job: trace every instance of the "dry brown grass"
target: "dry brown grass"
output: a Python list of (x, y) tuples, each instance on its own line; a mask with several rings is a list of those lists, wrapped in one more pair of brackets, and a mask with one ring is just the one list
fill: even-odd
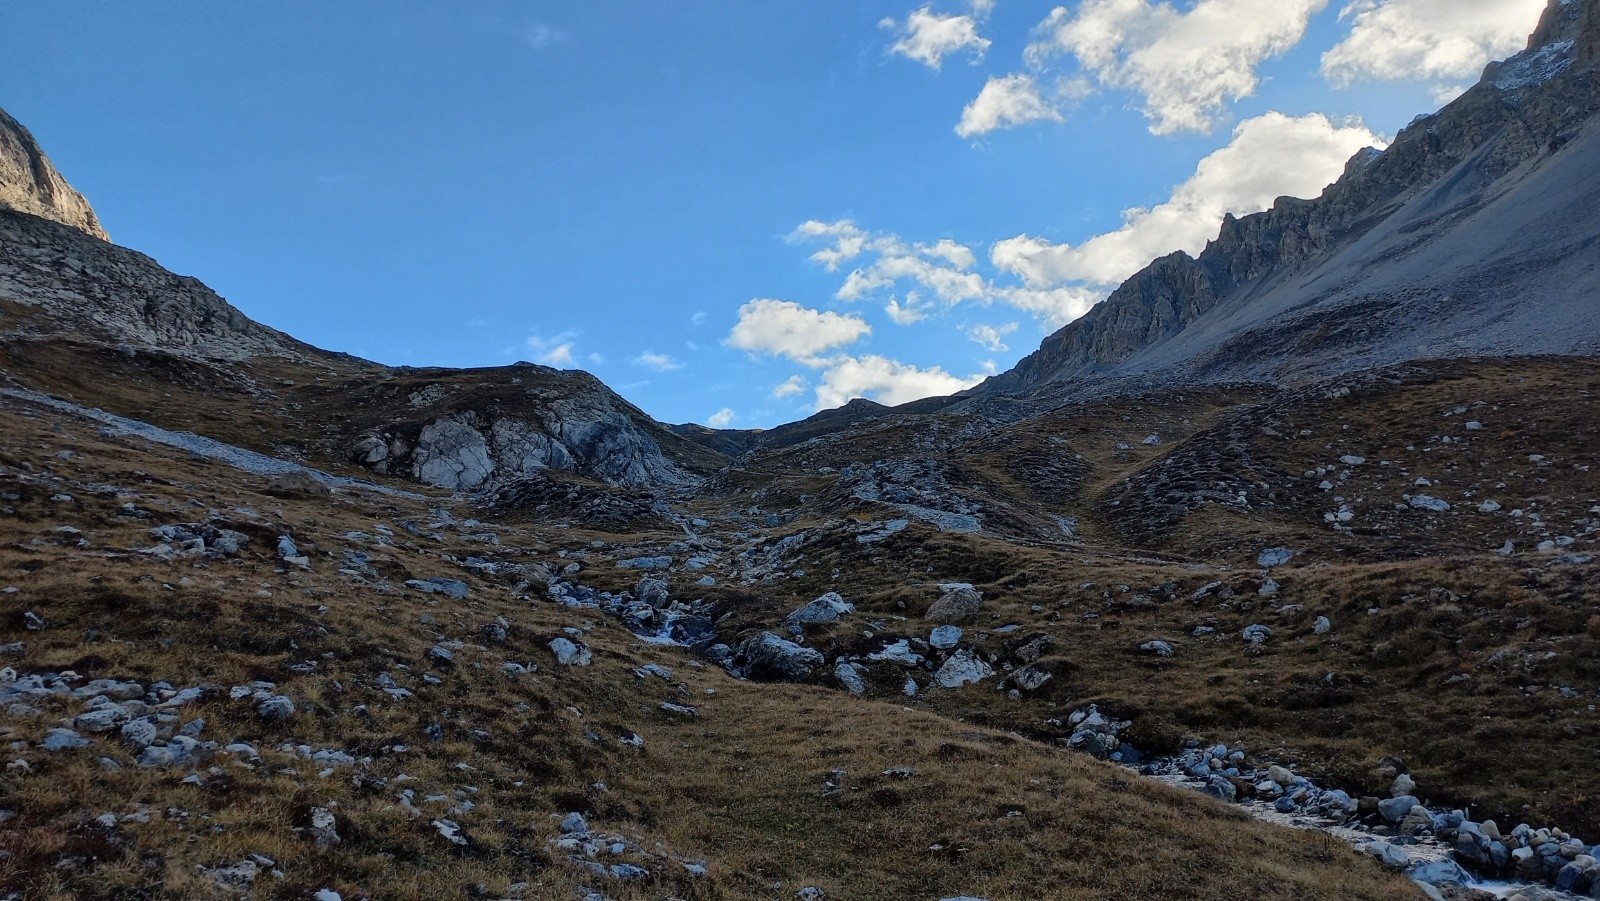
[[(82, 425), (3, 406), (0, 447), (8, 509), (0, 519), (0, 581), (21, 591), (0, 597), (0, 641), (26, 641), (19, 668), (220, 688), (183, 713), (206, 718), (205, 738), (255, 743), (268, 763), (252, 769), (217, 757), (223, 775), (185, 786), (186, 772), (129, 767), (129, 751), (103, 738), (81, 753), (19, 752), (35, 769), (0, 777), (0, 806), (17, 814), (0, 825), (0, 888), (31, 898), (188, 898), (215, 892), (198, 870), (262, 853), (278, 861), (284, 879), (261, 878), (255, 897), (303, 898), (318, 887), (374, 898), (495, 897), (524, 880), (530, 897), (570, 897), (591, 878), (548, 848), (559, 814), (582, 809), (596, 830), (625, 837), (653, 855), (709, 862), (709, 876), (695, 879), (674, 862), (646, 861), (657, 876), (645, 885), (603, 884), (612, 898), (782, 899), (811, 882), (842, 898), (897, 899), (965, 893), (991, 898), (1390, 898), (1407, 896), (1407, 884), (1309, 836), (1258, 824), (1227, 808), (1005, 732), (960, 722), (960, 710), (852, 700), (828, 689), (744, 684), (671, 650), (644, 645), (613, 623), (523, 596), (505, 582), (480, 579), (450, 561), (474, 553), (547, 562), (595, 537), (528, 526), (501, 529), (501, 545), (489, 548), (446, 529), (439, 541), (408, 535), (399, 522), (429, 523), (428, 504), (346, 493), (331, 500), (267, 495), (264, 480), (139, 444), (104, 440)], [(150, 545), (149, 525), (195, 521), (239, 505), (259, 513), (243, 559), (164, 563), (126, 550)], [(378, 522), (395, 526), (396, 546), (369, 549), (386, 585), (354, 585), (335, 573), (347, 530), (372, 531)], [(394, 794), (411, 786), (430, 818), (450, 805), (421, 801), (430, 794), (470, 798), (475, 809), (453, 816), (474, 839), (469, 852), (452, 852), (427, 823), (402, 813)], [(268, 725), (224, 689), (256, 679), (275, 681), (301, 708), (288, 724)], [(370, 765), (319, 778), (316, 765), (273, 750), (284, 741), (372, 756)], [(559, 669), (542, 644), (566, 627), (586, 628), (597, 659), (589, 669)], [(405, 578), (441, 575), (471, 582), (472, 598), (455, 602), (395, 587)], [(342, 843), (322, 852), (301, 832), (316, 805), (336, 811)], [(33, 742), (71, 708), (55, 705), (39, 719), (5, 719), (11, 740)], [(314, 559), (310, 573), (276, 562), (269, 539), (283, 529)], [(428, 665), (425, 650), (441, 638), (464, 641), (452, 668)], [(393, 672), (418, 698), (394, 703), (371, 683), (379, 672)], [(93, 817), (132, 810), (147, 804), (151, 821), (101, 828)], [(629, 670), (647, 660), (674, 667), (675, 683), (636, 679)], [(505, 645), (486, 643), (479, 630), (498, 615), (513, 624)], [(821, 778), (834, 767), (848, 771), (846, 792), (824, 797)], [(502, 660), (538, 663), (538, 672), (511, 681), (498, 672)], [(671, 717), (656, 708), (665, 699), (699, 706), (695, 720)], [(81, 529), (90, 547), (64, 545), (50, 531), (65, 524)], [(25, 609), (52, 621), (43, 633), (20, 628)], [(116, 511), (128, 499), (157, 515), (134, 521)], [(646, 736), (642, 753), (615, 741), (625, 728)], [(917, 775), (903, 782), (878, 775), (891, 766), (912, 766)], [(138, 497), (86, 490), (95, 483), (130, 488)], [(441, 743), (421, 738), (430, 723), (444, 728)], [(75, 495), (71, 504), (49, 500), (57, 489)], [(100, 755), (122, 762), (120, 770), (101, 769)], [(315, 661), (307, 675), (287, 667)]]

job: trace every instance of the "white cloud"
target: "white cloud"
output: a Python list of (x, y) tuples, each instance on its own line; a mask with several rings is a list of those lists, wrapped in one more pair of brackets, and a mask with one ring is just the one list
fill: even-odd
[(925, 369), (877, 355), (860, 357), (842, 357), (831, 360), (816, 390), (816, 410), (822, 410), (841, 406), (855, 398), (864, 397), (889, 405), (901, 404), (928, 397), (947, 395), (974, 386), (986, 376), (977, 374), (962, 379), (937, 366)]
[(544, 49), (564, 43), (570, 39), (570, 32), (552, 27), (543, 23), (534, 23), (525, 29), (524, 36), (528, 44), (535, 49)]
[(684, 364), (672, 356), (650, 350), (646, 350), (633, 359), (632, 363), (660, 372), (668, 372), (682, 369)]
[(927, 306), (922, 302), (917, 291), (909, 291), (905, 296), (905, 300), (902, 304), (899, 299), (891, 297), (885, 306), (885, 312), (895, 324), (905, 326), (911, 325), (922, 321), (928, 317), (929, 313)]
[(724, 407), (708, 417), (706, 421), (707, 426), (714, 429), (724, 429), (728, 427), (736, 416), (735, 411), (730, 408)]
[(966, 106), (955, 129), (956, 134), (964, 138), (979, 136), (998, 129), (1011, 128), (1037, 121), (1064, 121), (1056, 100), (1048, 99), (1042, 94), (1037, 80), (1031, 75), (1018, 73), (990, 78), (977, 97)]
[(1011, 322), (1000, 326), (985, 324), (972, 325), (965, 329), (967, 336), (973, 341), (993, 353), (1000, 353), (1009, 349), (1004, 340), (1009, 335), (1018, 329), (1019, 323)]
[(1522, 51), (1546, 4), (1545, 0), (1353, 0), (1341, 10), (1340, 19), (1352, 21), (1351, 34), (1322, 56), (1322, 72), (1335, 86), (1346, 87), (1363, 80), (1397, 81), (1402, 80), (1457, 81), (1477, 75), (1488, 62)]
[(971, 14), (940, 14), (932, 11), (931, 5), (926, 5), (910, 13), (904, 23), (888, 17), (879, 26), (895, 33), (898, 39), (889, 48), (889, 52), (920, 62), (936, 70), (940, 68), (945, 57), (965, 51), (973, 64), (980, 62), (992, 42), (979, 34), (979, 25), (993, 7), (993, 0), (973, 0)]
[(859, 316), (810, 309), (790, 301), (755, 298), (739, 309), (739, 319), (725, 342), (730, 346), (751, 352), (785, 356), (808, 365), (820, 365), (819, 356), (827, 351), (854, 343), (871, 332), (871, 327)]
[(533, 354), (533, 361), (548, 366), (559, 368), (574, 366), (577, 332), (566, 331), (550, 337), (535, 335), (527, 336), (526, 345)]
[(1318, 113), (1296, 118), (1273, 112), (1241, 123), (1234, 131), (1230, 144), (1201, 160), (1194, 175), (1174, 190), (1170, 199), (1156, 207), (1126, 211), (1123, 226), (1073, 247), (1025, 235), (998, 242), (991, 250), (991, 262), (1001, 270), (1019, 277), (1027, 289), (1042, 290), (1071, 284), (1114, 287), (1156, 258), (1181, 249), (1195, 255), (1215, 236), (1224, 214), (1243, 215), (1267, 209), (1279, 196), (1313, 197), (1340, 175), (1348, 159), (1365, 146), (1381, 146), (1383, 141), (1360, 124), (1337, 125)]
[(835, 223), (807, 222), (789, 237), (797, 243), (820, 239), (830, 243), (810, 258), (837, 272), (836, 261), (866, 258), (861, 266), (849, 273), (835, 297), (854, 302), (905, 285), (910, 287), (900, 298), (890, 297), (883, 308), (893, 322), (902, 326), (920, 322), (937, 312), (935, 300), (946, 308), (969, 302), (985, 305), (999, 303), (1025, 311), (1055, 328), (1079, 316), (1104, 296), (1104, 292), (1088, 292), (1077, 288), (997, 285), (973, 270), (977, 259), (971, 248), (946, 238), (932, 244), (911, 243), (894, 234), (872, 234), (847, 220)]
[(805, 391), (808, 386), (807, 380), (799, 374), (791, 376), (772, 390), (772, 397), (776, 399), (783, 399), (799, 395)]
[(704, 324), (707, 320), (709, 314), (705, 311), (698, 311), (691, 315), (690, 320), (691, 325), (698, 327)]
[(1148, 0), (1084, 0), (1073, 10), (1058, 6), (1040, 26), (1025, 55), (1030, 65), (1041, 70), (1058, 56), (1070, 56), (1101, 86), (1134, 91), (1143, 97), (1142, 109), (1154, 134), (1212, 130), (1226, 102), (1253, 95), (1258, 85), (1257, 66), (1288, 51), (1303, 39), (1311, 16), (1325, 8), (1330, 0), (1202, 0), (1180, 8), (1171, 3)]
[(805, 243), (825, 240), (829, 245), (811, 255), (810, 259), (822, 265), (830, 272), (837, 271), (841, 265), (859, 257), (866, 248), (869, 235), (850, 220), (840, 220), (832, 223), (815, 220), (808, 220), (795, 229), (787, 239), (792, 243)]

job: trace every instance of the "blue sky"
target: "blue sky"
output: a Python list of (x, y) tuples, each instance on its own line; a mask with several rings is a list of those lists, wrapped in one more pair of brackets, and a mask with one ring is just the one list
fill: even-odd
[(1013, 363), (1147, 259), (1181, 247), (1197, 252), (1223, 212), (1259, 209), (1280, 193), (1315, 194), (1357, 147), (1384, 139), (1473, 80), (1486, 59), (1518, 49), (1543, 0), (1201, 0), (1075, 0), (1063, 6), (1019, 0), (792, 0), (671, 2), (311, 2), (280, 0), (268, 6), (178, 0), (119, 2), (8, 4), (0, 12), (0, 104), (33, 130), (68, 179), (88, 196), (114, 240), (206, 282), (253, 317), (318, 345), (391, 364), (485, 366), (525, 359), (590, 370), (660, 420), (769, 427), (860, 394), (891, 402), (954, 389)]

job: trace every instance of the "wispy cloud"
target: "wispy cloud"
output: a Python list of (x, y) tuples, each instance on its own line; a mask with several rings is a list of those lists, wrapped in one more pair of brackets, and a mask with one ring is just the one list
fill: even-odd
[(541, 22), (535, 22), (526, 27), (524, 31), (524, 39), (530, 47), (541, 50), (565, 43), (571, 39), (571, 33), (563, 29), (556, 28)]
[(669, 355), (651, 350), (646, 350), (632, 360), (634, 364), (660, 372), (669, 372), (683, 369), (684, 363)]
[(526, 340), (526, 347), (532, 352), (534, 361), (544, 365), (559, 368), (565, 368), (574, 366), (577, 332), (571, 330), (567, 330), (553, 336), (529, 335)]

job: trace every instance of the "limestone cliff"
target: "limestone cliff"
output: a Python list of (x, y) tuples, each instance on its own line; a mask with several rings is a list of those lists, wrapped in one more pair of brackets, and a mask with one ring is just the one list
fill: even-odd
[(98, 239), (110, 241), (86, 198), (68, 184), (41, 149), (30, 132), (4, 110), (0, 108), (0, 207), (53, 220), (80, 230)]

